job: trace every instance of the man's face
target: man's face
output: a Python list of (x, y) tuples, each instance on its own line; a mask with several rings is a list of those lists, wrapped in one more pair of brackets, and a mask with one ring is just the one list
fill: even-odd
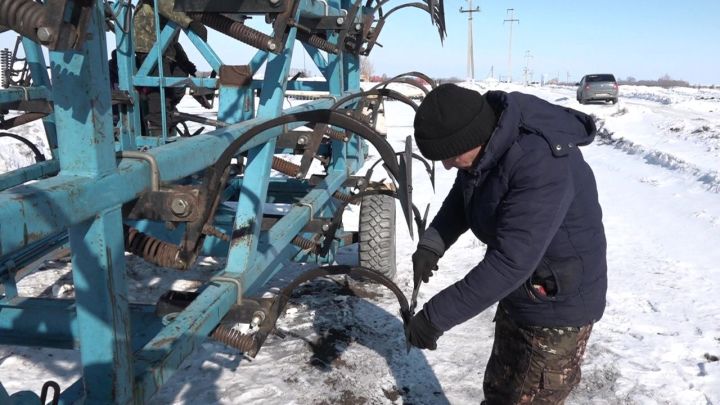
[(453, 168), (467, 170), (471, 168), (476, 158), (482, 149), (481, 145), (462, 154), (448, 159), (442, 160), (443, 165), (447, 171)]

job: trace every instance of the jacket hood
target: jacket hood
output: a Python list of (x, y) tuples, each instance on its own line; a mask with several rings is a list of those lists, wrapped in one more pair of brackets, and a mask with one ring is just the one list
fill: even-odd
[(590, 144), (596, 135), (596, 129), (593, 119), (588, 115), (576, 110), (552, 104), (535, 96), (516, 92), (508, 93), (501, 91), (488, 91), (485, 95), (487, 100), (495, 110), (499, 117), (497, 125), (488, 143), (483, 149), (483, 153), (476, 166), (476, 170), (485, 170), (493, 166), (520, 136), (523, 133), (536, 133), (540, 135), (548, 142), (548, 146), (556, 157), (568, 154), (568, 148)]

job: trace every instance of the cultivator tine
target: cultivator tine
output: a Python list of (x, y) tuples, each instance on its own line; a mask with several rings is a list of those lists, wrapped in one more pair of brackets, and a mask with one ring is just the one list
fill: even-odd
[(334, 275), (347, 275), (353, 277), (358, 277), (368, 279), (378, 283), (388, 288), (396, 297), (400, 306), (400, 314), (406, 329), (412, 315), (410, 309), (407, 299), (398, 286), (390, 279), (377, 271), (367, 268), (359, 266), (337, 265), (320, 267), (306, 271), (283, 289), (279, 295), (280, 303), (277, 307), (279, 316), (292, 295), (292, 291), (298, 286), (306, 282), (319, 277), (324, 277)]
[[(228, 313), (218, 325), (210, 334), (211, 338), (241, 351), (250, 357), (256, 356), (268, 336), (276, 331), (276, 322), (284, 312), (287, 305), (295, 289), (302, 284), (319, 277), (343, 275), (370, 280), (386, 287), (396, 296), (400, 307), (400, 313), (406, 337), (409, 323), (412, 316), (412, 311), (407, 299), (399, 287), (390, 279), (377, 271), (359, 266), (336, 265), (315, 268), (304, 272), (281, 290), (278, 295), (271, 299), (265, 298), (254, 299), (250, 298), (244, 299), (240, 305), (233, 306)], [(186, 307), (197, 297), (199, 293), (187, 293), (171, 291), (163, 295), (158, 305), (158, 315), (162, 316), (167, 314), (181, 311)], [(249, 323), (254, 333), (242, 333), (232, 327), (239, 322)]]
[(427, 204), (424, 214), (421, 215), (419, 210), (413, 203), (413, 211), (418, 229), (418, 238), (421, 239), (423, 235), (426, 228), (427, 220), (430, 204)]
[(36, 162), (41, 162), (47, 160), (43, 154), (36, 145), (22, 136), (7, 132), (0, 132), (0, 137), (9, 137), (17, 140), (21, 142), (27, 146), (33, 153), (35, 157)]
[(436, 86), (437, 88), (437, 83), (433, 79), (426, 75), (420, 72), (414, 71), (404, 73), (400, 74), (382, 82), (374, 86), (373, 89), (382, 87), (383, 88), (387, 87), (390, 83), (395, 82), (401, 82), (413, 85), (419, 88), (426, 94), (429, 92), (425, 87), (418, 84), (416, 80), (411, 79), (419, 79), (429, 84), (433, 90)]
[(317, 124), (313, 130), (308, 133), (306, 144), (304, 145), (304, 149), (300, 165), (300, 170), (297, 177), (304, 177), (307, 173), (315, 157), (322, 142), (323, 136), (326, 131), (329, 127), (325, 124)]
[(365, 92), (351, 94), (338, 100), (330, 109), (332, 110), (336, 110), (356, 99), (361, 98), (366, 98), (378, 95), (396, 100), (401, 101), (411, 106), (415, 109), (417, 109), (417, 105), (409, 98), (396, 91), (375, 86), (375, 87)]
[(431, 174), (430, 179), (433, 189), (434, 192), (435, 190), (435, 161), (432, 161), (431, 164)]
[(409, 229), (411, 237), (413, 237), (412, 220), (411, 216), (412, 214), (412, 137), (408, 135), (405, 142), (405, 152), (400, 156), (399, 163), (401, 177), (405, 180), (405, 184), (400, 184), (398, 191), (399, 200), (403, 206), (403, 209)]
[(443, 0), (427, 0), (427, 3), (416, 2), (403, 4), (393, 8), (385, 14), (383, 15), (380, 7), (388, 0), (382, 1), (376, 6), (376, 11), (380, 11), (380, 21), (378, 24), (378, 28), (383, 26), (379, 23), (384, 22), (391, 14), (400, 9), (411, 7), (418, 8), (426, 11), (430, 14), (432, 23), (437, 27), (441, 42), (444, 42), (444, 39), (447, 33), (446, 29)]
[[(411, 153), (411, 157), (419, 161), (423, 164), (430, 179), (431, 185), (434, 192), (435, 188), (435, 169), (434, 162), (429, 162), (421, 156), (416, 153)], [(398, 155), (404, 154), (406, 152), (399, 152)]]
[[(408, 303), (407, 299), (398, 286), (390, 279), (377, 271), (359, 266), (338, 265), (320, 267), (305, 272), (281, 290), (274, 299), (260, 298), (244, 298), (240, 304), (233, 306), (224, 318), (210, 334), (211, 338), (239, 350), (250, 357), (256, 356), (269, 335), (275, 332), (275, 325), (292, 295), (293, 290), (300, 285), (315, 278), (336, 275), (345, 275), (364, 278), (378, 283), (390, 289), (398, 300), (404, 332), (407, 340), (408, 326), (416, 307), (417, 291), (413, 291), (412, 305)], [(179, 312), (189, 305), (199, 294), (171, 291), (162, 296), (157, 306), (157, 315), (162, 316)], [(408, 136), (405, 153), (401, 157), (401, 173), (411, 179), (411, 144)], [(382, 194), (393, 195), (392, 190), (378, 190), (360, 192), (352, 197), (354, 201), (370, 194)], [(244, 333), (235, 328), (239, 321), (250, 324), (251, 333)], [(417, 209), (413, 204), (412, 209), (418, 219)], [(420, 233), (425, 227), (418, 224)], [(332, 222), (342, 217), (338, 215)], [(407, 346), (409, 352), (410, 346), (408, 341)], [(424, 218), (428, 217), (426, 211)], [(335, 225), (339, 225), (339, 219)]]
[(446, 30), (444, 10), (444, 5), (443, 0), (428, 0), (428, 5), (430, 9), (431, 17), (432, 21), (438, 28), (439, 35), (442, 43), (447, 33)]
[[(218, 196), (227, 179), (227, 168), (239, 149), (253, 138), (266, 130), (294, 122), (323, 123), (343, 128), (369, 141), (377, 150), (388, 172), (402, 188), (406, 188), (405, 179), (401, 174), (399, 165), (392, 148), (381, 135), (361, 121), (337, 111), (331, 110), (317, 110), (307, 111), (281, 116), (253, 127), (231, 143), (215, 164), (206, 170), (204, 185), (206, 197), (205, 204), (201, 209), (201, 217), (206, 221), (213, 217), (214, 210), (217, 206)], [(412, 236), (411, 202), (406, 192), (402, 192), (398, 195)], [(189, 223), (186, 229), (186, 234), (199, 234), (194, 229), (199, 224)], [(198, 240), (190, 240), (186, 237), (185, 242), (189, 246), (197, 247), (201, 245)]]

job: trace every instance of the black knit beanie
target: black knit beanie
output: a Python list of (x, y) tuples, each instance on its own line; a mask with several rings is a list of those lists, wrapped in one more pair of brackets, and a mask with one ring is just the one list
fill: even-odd
[(451, 84), (443, 84), (432, 90), (421, 103), (416, 113), (414, 121), (415, 141), (422, 155), (431, 160), (445, 160), (462, 154), (476, 147), (487, 143), (496, 126), (497, 118), (495, 111), (487, 102), (484, 96), (477, 92)]

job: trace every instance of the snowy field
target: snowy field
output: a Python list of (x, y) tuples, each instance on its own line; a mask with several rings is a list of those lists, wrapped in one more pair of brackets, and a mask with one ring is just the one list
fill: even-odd
[[(575, 99), (575, 87), (524, 87), (512, 85), (481, 83), (465, 85), (480, 91), (491, 89), (529, 92), (554, 103), (595, 115), (600, 130), (595, 142), (582, 150), (596, 174), (608, 241), (609, 287), (606, 314), (593, 330), (583, 368), (583, 381), (566, 403), (571, 404), (720, 404), (720, 247), (720, 91), (621, 86), (620, 103), (579, 105)], [(478, 404), (482, 396), (482, 378), (493, 340), (492, 308), (442, 336), (435, 351), (406, 350), (395, 296), (384, 288), (355, 281), (320, 279), (301, 288), (304, 295), (292, 300), (278, 326), (287, 337), (270, 337), (258, 356), (251, 361), (218, 343), (206, 341), (153, 400), (159, 404)], [(43, 381), (53, 379), (66, 389), (81, 373), (78, 353), (72, 351), (0, 346), (0, 380), (10, 393), (25, 389), (39, 392)], [(127, 257), (131, 301), (152, 302), (170, 286), (190, 286), (209, 277), (223, 262), (208, 258), (190, 272), (182, 274), (149, 266), (134, 257)], [(420, 290), (420, 303), (459, 279), (484, 256), (484, 246), (468, 233), (440, 260), (440, 271)], [(42, 271), (19, 284), (24, 295), (72, 297), (71, 277), (64, 262), (48, 262)], [(439, 207), (456, 174), (438, 167), (435, 195), (423, 170), (414, 169), (414, 199), (419, 208), (431, 203), (431, 216)], [(400, 151), (406, 136), (412, 134), (412, 109), (398, 102), (387, 102), (385, 122), (391, 144)], [(403, 222), (398, 219), (397, 244), (398, 285), (409, 295), (412, 287), (411, 255), (415, 247)], [(31, 159), (16, 142), (0, 138), (0, 172), (27, 164)], [(337, 260), (352, 264), (357, 251), (349, 246)], [(284, 280), (293, 277), (300, 270), (296, 264), (280, 274)], [(356, 209), (348, 213), (346, 228), (356, 226)], [(24, 127), (24, 134), (41, 135), (40, 125)], [(202, 112), (188, 99), (184, 110)]]

